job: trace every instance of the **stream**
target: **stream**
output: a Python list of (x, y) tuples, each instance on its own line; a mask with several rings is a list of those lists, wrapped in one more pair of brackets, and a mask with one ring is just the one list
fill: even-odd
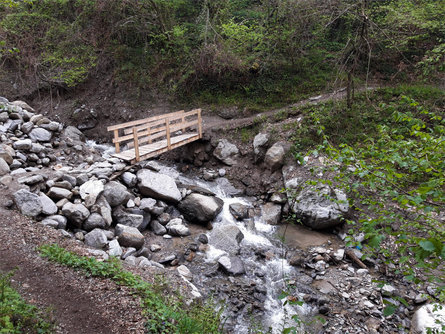
[[(276, 334), (281, 333), (284, 328), (295, 326), (301, 334), (306, 331), (303, 322), (295, 322), (293, 318), (305, 321), (317, 313), (310, 306), (304, 303), (300, 305), (285, 302), (288, 298), (282, 292), (287, 291), (291, 300), (302, 300), (303, 292), (309, 289), (307, 276), (291, 265), (286, 259), (287, 247), (283, 242), (283, 230), (279, 227), (266, 224), (257, 209), (253, 217), (239, 221), (234, 218), (229, 209), (231, 204), (240, 204), (254, 208), (255, 199), (242, 197), (240, 191), (232, 186), (226, 178), (219, 177), (213, 181), (207, 181), (197, 178), (189, 178), (178, 172), (176, 168), (165, 166), (153, 160), (149, 163), (161, 173), (168, 175), (181, 184), (197, 186), (209, 190), (224, 201), (223, 209), (212, 223), (213, 229), (208, 231), (190, 226), (194, 241), (200, 233), (205, 232), (209, 241), (206, 248), (197, 252), (195, 259), (186, 264), (193, 274), (193, 284), (206, 299), (210, 298), (223, 307), (224, 328), (226, 332), (242, 334), (256, 332), (262, 332)], [(223, 248), (215, 231), (228, 226), (235, 226), (243, 235), (235, 252)], [(240, 258), (246, 273), (234, 276), (223, 273), (219, 268), (218, 260), (224, 256), (234, 256)], [(109, 158), (113, 151), (113, 147), (106, 145), (99, 145), (89, 140), (88, 145), (101, 152), (104, 158)], [(178, 247), (179, 242), (173, 242), (170, 247)], [(298, 228), (292, 230), (298, 236)], [(320, 242), (325, 242), (327, 238), (321, 238)], [(311, 237), (303, 234), (303, 238)]]

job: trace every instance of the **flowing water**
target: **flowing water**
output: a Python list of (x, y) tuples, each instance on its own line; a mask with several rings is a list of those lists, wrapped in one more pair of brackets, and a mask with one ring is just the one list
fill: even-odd
[[(219, 258), (228, 252), (217, 248), (212, 240), (211, 232), (207, 233), (209, 240), (208, 249), (188, 265), (194, 274), (194, 279), (193, 283), (204, 295), (213, 296), (215, 300), (224, 300), (224, 310), (223, 314), (226, 318), (226, 327), (229, 332), (243, 334), (252, 332), (252, 327), (258, 328), (254, 332), (281, 333), (284, 327), (297, 326), (302, 333), (305, 329), (300, 327), (291, 319), (295, 314), (300, 320), (310, 316), (314, 311), (307, 305), (292, 305), (284, 302), (287, 298), (279, 299), (283, 292), (289, 290), (289, 284), (295, 284), (300, 274), (297, 269), (289, 265), (285, 257), (286, 248), (280, 239), (277, 227), (266, 224), (260, 215), (243, 221), (237, 221), (230, 212), (229, 205), (236, 203), (253, 206), (252, 199), (232, 196), (241, 193), (224, 178), (219, 178), (214, 181), (209, 182), (196, 178), (188, 178), (180, 173), (173, 167), (168, 167), (154, 162), (155, 167), (162, 173), (172, 177), (182, 184), (194, 185), (210, 190), (225, 202), (222, 210), (213, 223), (214, 228), (223, 225), (234, 225), (241, 231), (244, 237), (240, 243), (239, 257), (244, 264), (246, 271), (244, 275), (234, 277), (228, 276), (217, 270)], [(88, 141), (90, 146), (100, 151), (107, 159), (113, 151), (113, 147), (106, 145), (98, 145), (92, 141)], [(295, 287), (291, 289), (293, 297), (300, 300), (301, 295)], [(216, 269), (210, 275), (205, 273), (209, 267)], [(236, 304), (235, 308), (228, 306)]]

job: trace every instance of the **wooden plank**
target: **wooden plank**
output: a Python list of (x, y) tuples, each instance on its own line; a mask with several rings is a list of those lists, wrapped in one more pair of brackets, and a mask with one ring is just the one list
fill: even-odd
[(201, 109), (198, 109), (198, 128), (199, 138), (202, 138), (202, 124)]
[(167, 144), (168, 150), (171, 150), (171, 146), (170, 133), (170, 121), (167, 117), (165, 121), (166, 125), (166, 132)]
[(134, 144), (135, 152), (135, 157), (137, 162), (141, 161), (140, 160), (139, 148), (138, 137), (137, 131), (136, 127), (133, 127)]
[[(115, 143), (115, 149), (116, 153), (119, 153), (120, 151), (120, 146), (118, 141), (116, 140), (118, 140), (119, 136), (118, 130), (116, 130), (118, 129), (114, 130), (114, 138), (113, 142)], [(114, 141), (115, 139), (116, 141)]]
[[(107, 127), (107, 131), (112, 131), (116, 129), (121, 129), (131, 127), (149, 122), (150, 122), (158, 120), (165, 118), (165, 114), (163, 115), (154, 116), (147, 118), (133, 121)], [(183, 113), (184, 111), (183, 110), (175, 112), (170, 114), (176, 115), (175, 114)]]
[[(172, 118), (173, 117), (175, 116), (173, 115), (177, 113), (175, 113), (170, 113), (172, 114), (164, 114), (164, 118), (159, 120), (154, 121), (150, 121), (146, 122), (141, 125), (137, 127), (138, 131), (146, 129), (149, 124), (150, 126), (151, 127), (152, 127), (163, 124), (165, 123), (165, 119), (166, 117), (170, 117), (169, 115), (173, 114)], [(124, 134), (130, 134), (132, 131), (132, 129), (124, 129)], [(173, 120), (179, 120), (180, 118), (173, 118)], [(184, 112), (185, 111), (183, 111), (177, 112), (183, 114)]]
[[(142, 146), (139, 146), (139, 152), (141, 161), (147, 157), (145, 156), (154, 153), (153, 157), (161, 153), (158, 152), (166, 147), (168, 151), (167, 140), (165, 139), (158, 142)], [(199, 139), (199, 135), (196, 133), (192, 133), (173, 137), (171, 137), (171, 147), (172, 149), (186, 144), (192, 141)], [(136, 159), (135, 149), (131, 149), (122, 152), (113, 154), (113, 156), (128, 161)]]

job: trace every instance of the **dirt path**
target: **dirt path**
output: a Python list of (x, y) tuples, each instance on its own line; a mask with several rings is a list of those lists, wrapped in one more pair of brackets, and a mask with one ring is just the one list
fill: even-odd
[(0, 208), (0, 271), (4, 272), (16, 269), (13, 279), (13, 284), (26, 300), (42, 308), (49, 308), (52, 317), (57, 323), (56, 333), (71, 334), (89, 333), (94, 334), (102, 334), (117, 333), (122, 334), (143, 333), (143, 319), (139, 302), (127, 289), (117, 286), (108, 280), (93, 278), (87, 278), (74, 270), (56, 265), (38, 256), (34, 248), (43, 243), (57, 243), (69, 249), (74, 249), (78, 246), (75, 241), (63, 237), (59, 231), (48, 228), (27, 219), (16, 212)]
[[(213, 113), (205, 114), (203, 116), (203, 127), (204, 131), (232, 130), (238, 128), (246, 127), (254, 124), (255, 120), (259, 118), (271, 116), (282, 110), (290, 110), (308, 104), (315, 104), (331, 100), (339, 100), (346, 97), (346, 89), (342, 88), (333, 92), (323, 94), (299, 101), (295, 103), (282, 108), (261, 113), (252, 116), (241, 118), (225, 119)], [(365, 87), (356, 89), (356, 93), (365, 91)], [(367, 90), (373, 90), (379, 87), (376, 86), (368, 86)]]

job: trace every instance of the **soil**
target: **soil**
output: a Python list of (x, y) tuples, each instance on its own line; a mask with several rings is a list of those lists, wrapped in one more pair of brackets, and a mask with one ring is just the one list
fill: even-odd
[(97, 278), (86, 277), (81, 273), (49, 262), (38, 255), (36, 249), (40, 244), (56, 243), (70, 250), (79, 252), (79, 245), (74, 241), (64, 237), (53, 229), (45, 227), (22, 216), (16, 212), (0, 207), (0, 272), (6, 272), (14, 270), (13, 285), (27, 301), (43, 309), (47, 309), (56, 324), (56, 333), (70, 334), (91, 333), (99, 334), (118, 333), (144, 333), (144, 322), (139, 300), (126, 288), (118, 286), (109, 280)]

